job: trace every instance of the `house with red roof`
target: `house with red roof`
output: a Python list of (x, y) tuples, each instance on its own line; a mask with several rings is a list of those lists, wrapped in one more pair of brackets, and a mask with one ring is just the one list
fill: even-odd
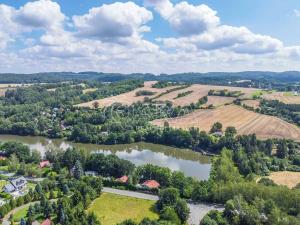
[(39, 164), (39, 167), (42, 168), (49, 167), (50, 166), (50, 162), (47, 160), (43, 160), (45, 161), (41, 161)]
[(40, 224), (42, 225), (51, 225), (51, 220), (49, 219), (47, 219)]
[(115, 180), (118, 182), (123, 183), (127, 183), (129, 178), (127, 177), (129, 176), (125, 176), (125, 175)]
[(150, 189), (159, 188), (160, 186), (160, 185), (157, 181), (153, 180), (147, 180), (141, 185), (144, 187)]

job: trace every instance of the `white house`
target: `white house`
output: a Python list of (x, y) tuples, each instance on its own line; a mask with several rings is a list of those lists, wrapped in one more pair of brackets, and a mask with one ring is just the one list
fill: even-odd
[(22, 190), (26, 188), (27, 184), (27, 180), (22, 176), (21, 177), (15, 178), (10, 179), (9, 181), (10, 183), (4, 186), (3, 191), (7, 193), (11, 193), (13, 192)]

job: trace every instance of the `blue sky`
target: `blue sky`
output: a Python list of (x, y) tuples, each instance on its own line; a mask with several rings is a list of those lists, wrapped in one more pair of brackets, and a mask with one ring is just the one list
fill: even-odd
[(73, 71), (91, 70), (109, 72), (121, 72), (125, 73), (136, 72), (170, 73), (181, 72), (228, 71), (253, 70), (271, 70), (275, 71), (290, 70), (299, 70), (300, 50), (300, 0), (192, 0), (185, 2), (177, 0), (154, 0), (118, 1), (82, 0), (39, 0), (35, 1), (17, 0), (0, 0), (0, 72), (30, 72), (75, 70)]

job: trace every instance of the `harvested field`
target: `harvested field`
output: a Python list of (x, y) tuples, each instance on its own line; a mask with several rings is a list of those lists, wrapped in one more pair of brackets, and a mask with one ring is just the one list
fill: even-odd
[(175, 87), (175, 86), (157, 89), (158, 88), (152, 88), (152, 85), (156, 83), (156, 81), (149, 81), (144, 83), (144, 87), (138, 88), (132, 91), (115, 96), (110, 97), (98, 100), (95, 100), (89, 102), (83, 103), (77, 105), (75, 106), (82, 107), (86, 107), (93, 108), (93, 103), (96, 101), (99, 103), (99, 107), (106, 107), (111, 105), (115, 103), (120, 103), (123, 105), (130, 105), (139, 101), (144, 101), (144, 98), (148, 96), (136, 96), (136, 92), (143, 90), (150, 91), (156, 93), (154, 95), (150, 96), (151, 98), (157, 96), (162, 93), (166, 91)]
[[(208, 95), (209, 90), (222, 90), (226, 89), (229, 91), (240, 91), (245, 94), (241, 97), (247, 97), (252, 96), (250, 95), (258, 90), (259, 89), (251, 88), (232, 87), (224, 86), (202, 85), (198, 84), (194, 84), (187, 88), (176, 91), (171, 92), (160, 97), (155, 100), (160, 101), (170, 101), (176, 106), (180, 105), (181, 106), (188, 105), (192, 103), (195, 103), (201, 98)], [(225, 104), (230, 99), (226, 98), (227, 99), (221, 98), (211, 98), (211, 102), (217, 104)], [(188, 91), (192, 91), (192, 93), (186, 96), (180, 98), (174, 99), (179, 95), (177, 94), (183, 93)], [(218, 96), (213, 96), (216, 97), (220, 97)]]
[(0, 96), (4, 96), (6, 91), (6, 90), (11, 89), (15, 89), (17, 87), (25, 86), (29, 86), (33, 84), (0, 84)]
[(206, 104), (204, 105), (207, 106), (211, 105), (215, 106), (219, 106), (231, 103), (236, 99), (234, 97), (230, 97), (216, 96), (208, 96), (208, 100)]
[(275, 182), (276, 184), (281, 185), (285, 185), (291, 188), (295, 187), (299, 182), (300, 184), (300, 172), (282, 171), (278, 171), (280, 172), (275, 172), (271, 173), (271, 175), (267, 178), (269, 178)]
[(277, 100), (282, 102), (286, 104), (300, 104), (300, 96), (295, 96), (288, 94), (284, 92), (272, 92), (274, 93), (264, 94), (263, 97), (264, 99), (269, 100)]
[(175, 118), (163, 119), (152, 121), (152, 123), (159, 126), (163, 126), (165, 121), (167, 121), (171, 127), (187, 129), (191, 127), (198, 127), (202, 130), (209, 131), (212, 125), (216, 122), (221, 122), (224, 129), (229, 126), (234, 126), (237, 130), (239, 134), (244, 134), (246, 135), (255, 133), (258, 137), (262, 139), (271, 138), (285, 138), (300, 141), (300, 128), (296, 127), (296, 126), (275, 117), (260, 114), (244, 109), (241, 107), (233, 105), (228, 105), (226, 106), (222, 106), (215, 109), (203, 109), (197, 110), (187, 115), (181, 117)]
[(245, 100), (241, 102), (241, 104), (251, 107), (253, 107), (255, 109), (259, 108), (260, 104), (261, 103), (257, 100)]

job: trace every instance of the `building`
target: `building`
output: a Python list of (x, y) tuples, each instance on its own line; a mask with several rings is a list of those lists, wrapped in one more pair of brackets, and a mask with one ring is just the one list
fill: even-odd
[(85, 171), (85, 175), (88, 176), (92, 176), (93, 177), (98, 176), (98, 173), (95, 171)]
[(20, 191), (26, 188), (27, 186), (27, 180), (22, 176), (23, 177), (13, 178), (9, 180), (10, 183), (5, 185), (3, 189), (3, 191), (7, 193), (11, 193), (16, 191)]
[(123, 183), (127, 183), (129, 178), (127, 177), (129, 176), (123, 176), (115, 180), (118, 182)]
[(49, 167), (50, 166), (50, 162), (47, 160), (43, 160), (45, 161), (41, 161), (39, 164), (39, 167), (42, 168)]
[(51, 225), (51, 220), (49, 219), (47, 219), (40, 224), (42, 225)]
[(149, 189), (159, 188), (160, 186), (160, 185), (157, 181), (153, 180), (149, 180), (145, 181), (142, 185), (142, 187)]

